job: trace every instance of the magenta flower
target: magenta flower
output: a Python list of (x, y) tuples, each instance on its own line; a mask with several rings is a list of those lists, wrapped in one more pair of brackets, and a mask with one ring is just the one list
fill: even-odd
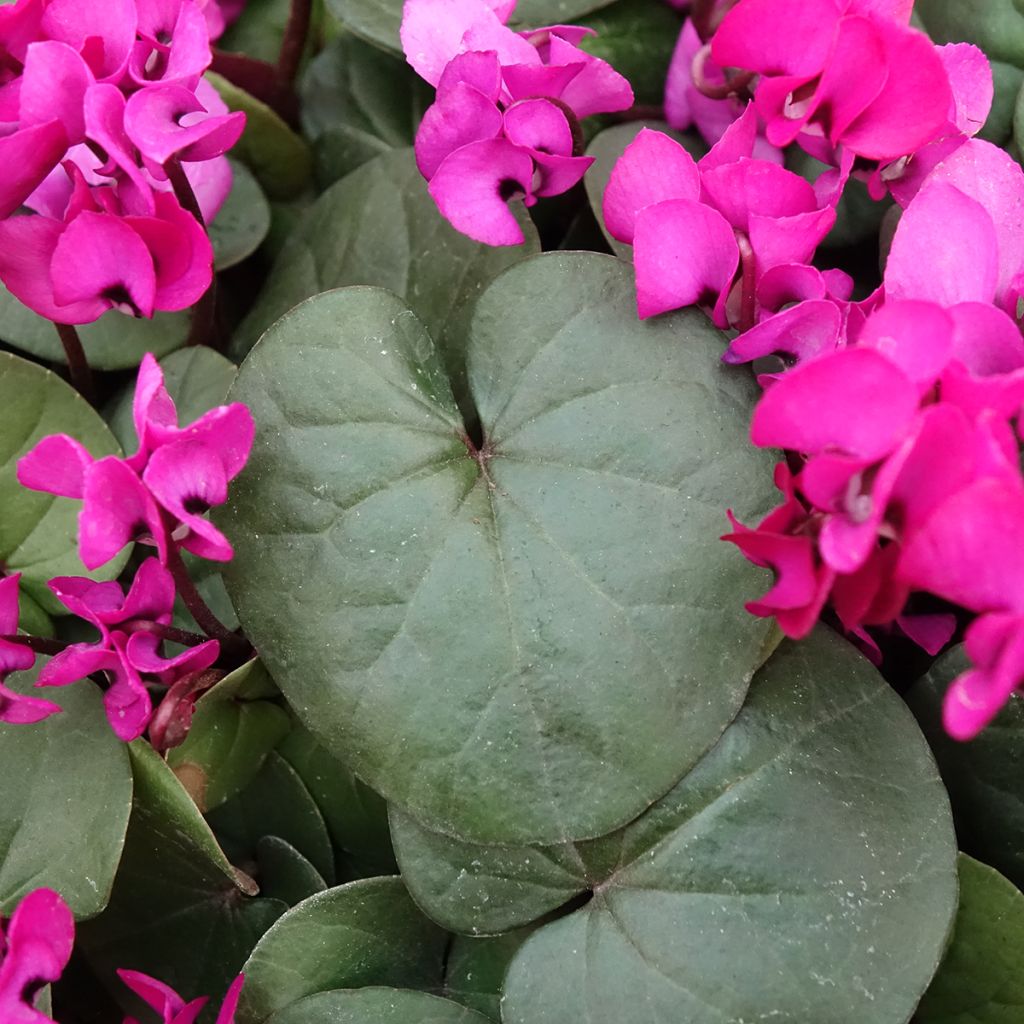
[(54, 1024), (52, 1019), (34, 1008), (34, 1000), (43, 986), (59, 979), (71, 955), (74, 937), (74, 920), (70, 910), (58, 894), (50, 889), (35, 889), (24, 897), (5, 926), (0, 920), (0, 1019), (6, 1024)]
[(614, 167), (604, 198), (604, 218), (609, 231), (620, 240), (634, 245), (638, 314), (645, 317), (693, 304), (711, 308), (716, 325), (754, 327), (757, 315), (757, 289), (761, 276), (780, 266), (805, 264), (834, 222), (836, 213), (830, 204), (820, 205), (814, 189), (802, 178), (769, 161), (751, 158), (756, 142), (756, 113), (750, 106), (697, 165), (683, 147), (663, 134), (644, 128)]
[(437, 88), (437, 99), (424, 115), (415, 143), (417, 164), (441, 213), (460, 231), (477, 240), (492, 245), (520, 244), (524, 236), (507, 204), (516, 197), (531, 205), (540, 197), (560, 194), (579, 182), (593, 159), (579, 155), (578, 120), (591, 114), (621, 110), (632, 106), (633, 94), (627, 82), (605, 62), (579, 49), (578, 44), (591, 30), (559, 25), (518, 34), (505, 26), (515, 2), (492, 6), (483, 0), (405, 0), (401, 36), (407, 60), (420, 75)]
[(167, 687), (182, 677), (204, 671), (215, 662), (219, 654), (219, 641), (211, 640), (186, 650), (183, 654), (168, 659), (159, 654), (160, 638), (149, 631), (153, 625), (170, 625), (176, 589), (172, 577), (154, 557), (143, 561), (126, 596), (117, 582), (96, 583), (86, 578), (68, 577), (51, 579), (49, 587), (68, 610), (96, 628), (101, 636), (97, 642), (73, 644), (52, 658), (41, 670), (36, 686), (64, 686), (101, 671), (110, 683), (103, 696), (107, 716), (116, 735), (126, 742), (141, 736), (152, 715), (152, 704), (144, 676)]
[(138, 541), (156, 546), (160, 561), (166, 564), (172, 543), (209, 560), (228, 561), (232, 556), (231, 544), (204, 516), (209, 509), (226, 501), (228, 484), (245, 466), (254, 438), (254, 423), (247, 407), (238, 403), (213, 409), (188, 426), (178, 427), (176, 409), (164, 386), (162, 373), (155, 359), (148, 353), (141, 362), (133, 408), (140, 449), (126, 460), (111, 456), (96, 460), (74, 439), (62, 434), (46, 437), (18, 461), (18, 481), (31, 489), (83, 500), (79, 521), (79, 552), (85, 566), (92, 570), (107, 562), (128, 544)]
[(30, 724), (41, 720), (61, 710), (59, 706), (49, 701), (19, 694), (3, 685), (5, 677), (13, 672), (30, 670), (35, 662), (35, 654), (28, 646), (2, 639), (2, 637), (18, 634), (19, 604), (18, 600), (20, 573), (0, 579), (0, 721), (21, 724)]
[[(128, 987), (160, 1016), (161, 1024), (194, 1024), (208, 1001), (208, 997), (201, 997), (187, 1003), (170, 987), (151, 977), (136, 971), (121, 969), (116, 972), (122, 981)], [(244, 975), (238, 975), (230, 986), (216, 1018), (215, 1024), (234, 1024), (237, 1007), (244, 981)], [(124, 1024), (139, 1024), (132, 1018), (125, 1018)]]

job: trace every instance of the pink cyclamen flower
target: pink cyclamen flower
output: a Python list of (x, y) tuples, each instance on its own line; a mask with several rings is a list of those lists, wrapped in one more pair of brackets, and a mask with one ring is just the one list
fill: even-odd
[[(39, 721), (61, 710), (59, 706), (49, 701), (17, 693), (4, 685), (5, 678), (13, 672), (26, 671), (32, 668), (35, 662), (35, 653), (25, 645), (0, 639), (0, 721), (21, 724), (27, 724)], [(19, 589), (20, 573), (0, 579), (0, 637), (17, 635), (19, 615)]]
[[(208, 1001), (208, 997), (200, 997), (187, 1003), (172, 989), (162, 982), (140, 972), (120, 968), (117, 973), (123, 983), (159, 1015), (161, 1024), (194, 1024)], [(244, 975), (238, 975), (229, 987), (216, 1018), (215, 1024), (235, 1024), (235, 1015), (244, 982)], [(139, 1024), (134, 1018), (127, 1017), (123, 1024)]]
[(35, 1009), (34, 1001), (42, 987), (59, 979), (70, 958), (74, 939), (74, 920), (70, 910), (59, 894), (49, 889), (41, 888), (30, 892), (23, 898), (6, 925), (0, 920), (0, 1019), (6, 1024), (54, 1024), (53, 1019)]
[(52, 435), (43, 439), (18, 462), (18, 481), (31, 489), (83, 500), (79, 521), (79, 553), (88, 569), (98, 568), (135, 540), (155, 545), (161, 562), (167, 563), (171, 544), (211, 560), (228, 561), (233, 554), (229, 541), (204, 515), (209, 509), (226, 501), (228, 485), (245, 466), (254, 438), (254, 423), (247, 407), (239, 403), (214, 408), (187, 427), (178, 427), (175, 406), (164, 386), (163, 375), (154, 357), (147, 353), (140, 366), (133, 408), (140, 449), (127, 460), (111, 456), (96, 460), (77, 441), (65, 435)]
[(605, 62), (581, 50), (577, 44), (592, 30), (560, 25), (517, 34), (506, 26), (515, 2), (492, 5), (483, 0), (405, 0), (401, 36), (407, 60), (420, 75), (437, 88), (437, 99), (424, 115), (415, 143), (417, 164), (441, 213), (460, 231), (492, 246), (522, 243), (523, 234), (507, 203), (519, 197), (529, 206), (539, 197), (560, 194), (578, 183), (593, 160), (579, 154), (578, 120), (592, 114), (621, 110), (633, 105), (630, 84)]
[(126, 596), (118, 582), (97, 583), (86, 578), (62, 577), (51, 580), (48, 586), (68, 610), (99, 630), (98, 642), (73, 644), (55, 656), (42, 668), (36, 686), (64, 686), (101, 671), (110, 683), (104, 694), (104, 707), (115, 734), (127, 743), (143, 733), (153, 711), (147, 680), (170, 686), (182, 676), (202, 672), (215, 662), (219, 654), (219, 641), (211, 640), (190, 648), (174, 658), (165, 658), (159, 653), (160, 639), (149, 631), (151, 626), (171, 624), (175, 591), (173, 579), (154, 557), (143, 561)]
[(245, 115), (230, 112), (201, 77), (212, 60), (206, 18), (197, 0), (114, 0), (98, 5), (76, 0), (33, 0), (4, 8), (0, 24), (0, 102), (0, 163), (11, 170), (0, 183), (0, 279), (15, 296), (37, 313), (58, 323), (89, 323), (112, 308), (133, 316), (151, 317), (156, 310), (182, 310), (194, 304), (208, 288), (213, 272), (213, 252), (205, 231), (173, 194), (166, 167), (178, 160), (207, 220), (215, 215), (230, 188), (231, 172), (223, 154), (241, 134)]

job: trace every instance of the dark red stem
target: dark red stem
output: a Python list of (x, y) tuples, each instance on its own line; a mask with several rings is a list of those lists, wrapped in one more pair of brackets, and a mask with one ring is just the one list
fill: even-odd
[(281, 79), (275, 65), (241, 54), (214, 49), (212, 70), (268, 106), (293, 128), (297, 128), (299, 124), (299, 100), (290, 83)]
[[(211, 282), (207, 290), (193, 307), (191, 327), (187, 346), (204, 345), (216, 348), (216, 271), (211, 274)], [(193, 215), (202, 228), (206, 228), (205, 221), (198, 201), (178, 158), (173, 158), (164, 165), (176, 197), (183, 208)]]
[(277, 68), (279, 78), (288, 83), (293, 83), (297, 75), (308, 37), (312, 13), (312, 0), (292, 0), (289, 18), (282, 43)]
[(200, 634), (147, 620), (132, 620), (119, 627), (128, 632), (146, 632), (165, 640), (185, 646), (196, 646), (205, 642), (208, 638)]
[(76, 328), (72, 325), (55, 323), (55, 327), (64, 350), (72, 385), (91, 404), (95, 404), (95, 390), (92, 372)]
[(756, 257), (747, 236), (738, 231), (735, 233), (740, 255), (741, 279), (741, 299), (740, 320), (737, 328), (742, 332), (750, 329), (755, 325), (756, 317)]
[(65, 642), (54, 639), (18, 634), (0, 635), (0, 642), (22, 645), (28, 647), (36, 653), (51, 656), (61, 653), (69, 645)]
[(210, 637), (225, 643), (235, 644), (241, 639), (229, 630), (217, 617), (205, 602), (192, 580), (177, 548), (172, 540), (168, 546), (167, 567), (173, 578), (177, 592), (200, 628)]
[(721, 84), (712, 83), (706, 76), (705, 67), (710, 55), (710, 44), (705, 44), (695, 55), (692, 63), (691, 74), (695, 88), (706, 97), (713, 99), (725, 99), (743, 92), (755, 77), (754, 72), (744, 71), (732, 78), (726, 77), (726, 81)]

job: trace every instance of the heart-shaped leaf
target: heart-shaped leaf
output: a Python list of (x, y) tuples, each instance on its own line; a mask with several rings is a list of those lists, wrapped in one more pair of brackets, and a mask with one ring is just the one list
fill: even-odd
[(209, 813), (208, 820), (228, 854), (236, 863), (255, 858), (257, 845), (263, 836), (274, 835), (287, 841), (312, 863), (321, 876), (329, 882), (334, 882), (333, 853), (324, 821), (313, 799), (297, 774), (285, 760), (275, 753), (268, 753), (257, 775), (244, 790)]
[(1024, 694), (1013, 693), (999, 716), (972, 741), (965, 743), (950, 739), (942, 724), (942, 698), (952, 680), (971, 666), (961, 645), (943, 655), (926, 675), (913, 686), (907, 699), (932, 747), (949, 793), (962, 849), (995, 867), (1019, 886), (1024, 885), (1024, 780), (1019, 769), (1024, 760)]
[(433, 102), (433, 90), (401, 59), (347, 33), (330, 43), (311, 63), (301, 83), (303, 129), (313, 143), (318, 183), (326, 187), (380, 154), (411, 145), (424, 110)]
[(1020, 967), (1024, 953), (1024, 895), (997, 871), (961, 853), (959, 860), (960, 898), (952, 942), (934, 979), (917, 1010), (913, 1020), (919, 1024), (1018, 1024), (1024, 1017), (1024, 981), (1021, 977)]
[(770, 504), (770, 455), (745, 441), (754, 382), (720, 365), (721, 336), (694, 310), (644, 323), (635, 320), (632, 274), (620, 261), (594, 254), (558, 253), (523, 261), (498, 278), (478, 300), (467, 345), (468, 381), (486, 436), (477, 446), (465, 433), (430, 338), (395, 296), (377, 289), (341, 289), (305, 303), (270, 330), (241, 370), (232, 395), (250, 404), (259, 426), (252, 457), (221, 520), (237, 545), (228, 585), (249, 634), (292, 706), (325, 745), (380, 793), (439, 831), (484, 843), (546, 842), (601, 835), (629, 820), (670, 788), (716, 740), (742, 700), (770, 627), (745, 613), (737, 596), (762, 587), (762, 574), (716, 540), (730, 503), (743, 517)]
[(323, 992), (300, 1001), (274, 1015), (272, 1019), (273, 1024), (486, 1024), (487, 1018), (455, 1002), (421, 992), (376, 987), (369, 988)]
[(266, 236), (270, 228), (271, 214), (268, 202), (254, 175), (246, 166), (235, 161), (231, 161), (234, 179), (231, 192), (209, 227), (209, 234), (214, 249), (216, 270), (220, 271), (236, 265), (255, 252)]
[(275, 1012), (309, 995), (338, 988), (389, 985), (425, 988), (440, 985), (446, 935), (419, 912), (398, 877), (360, 880), (311, 896), (284, 915), (257, 945), (244, 967), (246, 979), (238, 1015), (240, 1024), (259, 1024)]
[[(132, 799), (132, 777), (126, 749), (111, 731), (97, 686), (85, 681), (46, 695), (61, 704), (63, 711), (33, 725), (0, 724), (0, 914), (7, 915), (29, 890), (45, 886), (59, 891), (78, 917), (91, 917), (106, 905), (121, 855)], [(40, 663), (34, 671), (11, 674), (6, 683), (14, 690), (39, 696), (41, 692), (32, 688)]]
[[(328, 10), (350, 31), (376, 45), (396, 53), (402, 52), (399, 34), (404, 0), (327, 0)], [(590, 12), (606, 6), (612, 0), (522, 0), (516, 5), (510, 24), (517, 29), (570, 23)]]
[(411, 150), (405, 148), (374, 159), (328, 189), (307, 212), (286, 243), (257, 302), (236, 333), (231, 348), (236, 355), (244, 355), (272, 323), (308, 297), (330, 289), (363, 284), (386, 288), (403, 298), (447, 356), (451, 350), (450, 368), (460, 363), (456, 351), (464, 330), (463, 313), (487, 282), (515, 262), (539, 250), (537, 235), (524, 212), (520, 218), (528, 242), (522, 247), (490, 247), (478, 243), (456, 231), (441, 217), (416, 167)]
[(311, 863), (289, 843), (277, 836), (269, 835), (260, 839), (255, 850), (262, 895), (280, 900), (290, 906), (294, 906), (311, 896), (328, 888), (327, 884)]
[(115, 578), (127, 560), (129, 548), (94, 573), (87, 573), (77, 554), (78, 513), (81, 502), (23, 488), (17, 479), (17, 461), (41, 439), (50, 434), (67, 433), (83, 444), (96, 457), (122, 453), (105, 423), (80, 395), (52, 372), (8, 353), (0, 353), (0, 509), (0, 565), (5, 573), (22, 572), (21, 590), (49, 614), (63, 614), (67, 611), (45, 584), (53, 577), (90, 575), (98, 580)]
[(502, 1006), (503, 1024), (548, 1024), (582, 1020), (602, 1024), (633, 1020), (638, 1006), (649, 1024), (703, 1024), (762, 1019), (839, 1024), (890, 1024), (908, 1019), (938, 966), (956, 907), (956, 850), (948, 803), (926, 744), (905, 706), (865, 659), (850, 645), (822, 627), (801, 644), (786, 643), (759, 672), (744, 708), (718, 744), (668, 796), (620, 834), (604, 842), (602, 873), (589, 876), (592, 898), (583, 908), (539, 929), (522, 947), (506, 975)]
[[(137, 367), (145, 353), (150, 352), (159, 358), (183, 346), (188, 338), (190, 323), (188, 314), (159, 312), (151, 319), (133, 318), (111, 310), (92, 324), (77, 327), (88, 361), (93, 368), (104, 370), (115, 370)], [(36, 314), (23, 305), (0, 284), (0, 339), (17, 348), (46, 361), (62, 364), (66, 362), (63, 348), (52, 322)]]
[(142, 740), (130, 746), (136, 788), (123, 857), (107, 910), (80, 928), (77, 938), (91, 966), (108, 990), (132, 1012), (139, 1011), (115, 973), (118, 968), (135, 969), (159, 978), (189, 998), (209, 994), (216, 1006), (257, 940), (287, 907), (274, 899), (252, 898), (257, 886), (232, 867), (189, 796), (161, 758)]

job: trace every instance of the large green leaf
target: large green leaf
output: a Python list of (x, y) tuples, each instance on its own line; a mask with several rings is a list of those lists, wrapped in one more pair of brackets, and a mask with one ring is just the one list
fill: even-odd
[(352, 285), (374, 285), (388, 289), (404, 299), (445, 353), (456, 347), (456, 338), (464, 332), (463, 313), (485, 284), (513, 263), (539, 250), (538, 238), (524, 213), (525, 247), (490, 247), (478, 243), (454, 230), (436, 209), (409, 149), (389, 152), (366, 164), (327, 190), (304, 216), (283, 249), (260, 296), (233, 339), (232, 352), (243, 356), (275, 320), (304, 300), (322, 291)]
[(502, 1006), (503, 1024), (549, 1024), (586, 1020), (591, 1024), (642, 1020), (647, 1024), (702, 1024), (762, 1020), (840, 1024), (891, 1024), (908, 1020), (939, 963), (956, 907), (956, 851), (948, 803), (926, 744), (904, 705), (866, 660), (844, 641), (822, 628), (801, 644), (784, 644), (760, 672), (743, 709), (718, 744), (674, 791), (605, 847), (615, 860), (588, 884), (593, 897), (583, 908), (539, 929), (520, 949), (506, 976)]
[(524, 261), (501, 275), (478, 301), (468, 344), (468, 382), (488, 438), (479, 459), (472, 457), (439, 359), (423, 327), (396, 297), (377, 289), (341, 289), (304, 304), (272, 328), (241, 369), (232, 397), (249, 403), (259, 427), (252, 457), (221, 520), (237, 545), (227, 581), (241, 618), (275, 679), (307, 726), (372, 787), (434, 829), (481, 842), (548, 842), (603, 834), (629, 820), (669, 789), (718, 737), (742, 700), (770, 627), (744, 613), (740, 597), (764, 587), (763, 574), (717, 540), (729, 504), (745, 517), (770, 504), (770, 454), (747, 443), (747, 421), (757, 391), (748, 375), (721, 367), (722, 337), (693, 309), (644, 323), (637, 321), (631, 271), (612, 257), (560, 252)]
[[(58, 890), (78, 917), (90, 917), (105, 907), (121, 855), (132, 799), (132, 777), (126, 750), (110, 730), (97, 686), (85, 681), (46, 695), (61, 705), (64, 711), (34, 725), (0, 724), (0, 914), (7, 915), (29, 890), (44, 886)], [(33, 671), (10, 675), (6, 684), (16, 691), (41, 695), (33, 686), (39, 663)]]
[(135, 781), (135, 796), (124, 853), (109, 905), (101, 915), (79, 929), (78, 939), (89, 962), (107, 988), (119, 1000), (126, 1000), (126, 990), (114, 974), (117, 968), (136, 969), (160, 978), (188, 998), (209, 994), (216, 1005), (258, 939), (287, 907), (277, 900), (253, 897), (256, 886), (232, 867), (185, 790), (157, 754), (141, 740), (130, 747)]
[(429, 922), (415, 906), (397, 877), (360, 880), (311, 896), (284, 915), (256, 946), (244, 968), (246, 982), (239, 1010), (239, 1024), (259, 1024), (275, 1012), (309, 995), (338, 988), (391, 985), (420, 988), (440, 986), (446, 934)]
[(320, 993), (306, 998), (273, 1016), (272, 1024), (486, 1024), (487, 1018), (455, 1002), (425, 993), (389, 988), (374, 987), (355, 990), (340, 990)]
[(51, 577), (67, 575), (90, 575), (98, 579), (111, 579), (119, 573), (128, 556), (128, 549), (95, 572), (89, 574), (78, 557), (77, 536), (80, 502), (30, 490), (20, 485), (16, 477), (18, 459), (48, 434), (67, 433), (83, 444), (96, 457), (122, 453), (105, 423), (80, 395), (52, 372), (8, 353), (0, 353), (0, 510), (0, 569), (6, 573), (22, 572), (22, 591), (49, 614), (67, 613), (45, 584)]
[[(190, 323), (188, 313), (156, 313), (152, 319), (133, 318), (111, 310), (95, 322), (77, 327), (89, 365), (102, 370), (114, 370), (137, 367), (146, 351), (161, 357), (183, 346), (188, 338)], [(39, 316), (20, 303), (0, 283), (0, 340), (39, 358), (56, 363), (65, 363), (64, 351), (52, 322)]]
[(961, 853), (959, 860), (960, 899), (952, 943), (934, 980), (925, 995), (913, 1020), (919, 1024), (1017, 1024), (1024, 1019), (1024, 983), (1020, 968), (1024, 955), (1024, 895), (995, 870)]
[[(403, 0), (327, 0), (327, 8), (344, 26), (357, 35), (382, 48), (398, 53), (402, 52), (399, 34), (402, 16)], [(514, 11), (510, 24), (517, 29), (570, 23), (590, 12), (606, 6), (612, 0), (521, 0)]]
[(348, 34), (344, 34), (326, 47), (311, 63), (301, 83), (303, 129), (314, 147), (318, 183), (326, 187), (380, 154), (411, 145), (422, 114), (433, 100), (433, 91), (403, 60)]
[(998, 869), (1019, 886), (1024, 885), (1024, 778), (1020, 772), (1024, 760), (1024, 695), (1013, 693), (1002, 712), (979, 736), (967, 743), (951, 740), (942, 725), (942, 701), (947, 687), (956, 676), (971, 666), (962, 647), (956, 647), (944, 655), (910, 691), (908, 700), (933, 748), (952, 802), (961, 848)]
[(500, 1021), (500, 998), (508, 965), (532, 932), (529, 927), (490, 938), (472, 938), (458, 935), (453, 937), (445, 963), (445, 992), (447, 996), (481, 1013), (495, 1021)]
[(231, 192), (209, 227), (209, 232), (215, 255), (215, 266), (218, 271), (229, 268), (239, 263), (255, 252), (269, 232), (271, 220), (270, 206), (257, 180), (245, 165), (232, 161), (233, 181)]

